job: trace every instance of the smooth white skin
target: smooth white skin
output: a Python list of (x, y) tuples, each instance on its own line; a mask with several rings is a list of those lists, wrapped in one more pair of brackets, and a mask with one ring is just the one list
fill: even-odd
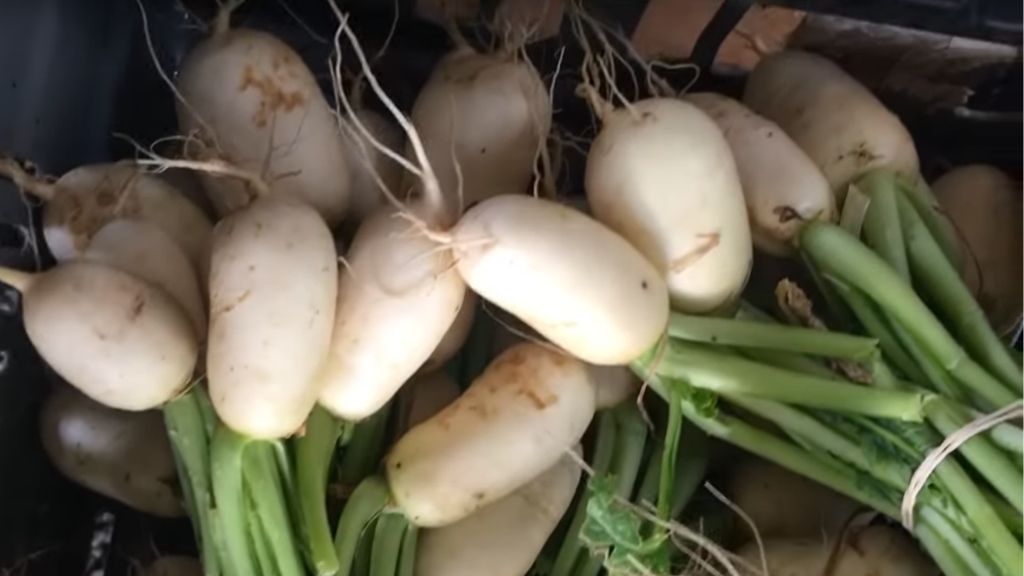
[(656, 342), (666, 327), (669, 308), (666, 288), (659, 272), (624, 239), (597, 221), (569, 207), (527, 195), (505, 195), (488, 199), (468, 211), (452, 231), (458, 271), (477, 294), (516, 316), (552, 342), (577, 357), (594, 364), (626, 364), (640, 355)]
[(932, 190), (942, 208), (955, 225), (960, 234), (961, 242), (965, 244), (962, 275), (996, 329), (1004, 334), (1013, 329), (1021, 316), (1022, 304), (1022, 247), (1021, 188), (1006, 173), (992, 166), (982, 165), (970, 165), (951, 170), (933, 183)]
[(775, 122), (802, 148), (821, 170), (836, 193), (842, 198), (848, 185), (859, 176), (877, 168), (889, 168), (909, 176), (916, 176), (919, 167), (917, 154), (912, 138), (901, 122), (866, 88), (832, 62), (821, 56), (799, 51), (785, 51), (763, 57), (748, 78), (742, 101), (754, 111)]
[(688, 94), (685, 99), (699, 108), (714, 120), (729, 144), (740, 176), (754, 247), (777, 256), (787, 256), (794, 252), (793, 240), (801, 227), (806, 221), (817, 219), (830, 222), (836, 218), (835, 198), (830, 186), (821, 171), (800, 147), (795, 144), (778, 125), (756, 114), (737, 101), (722, 95), (711, 93)]
[(164, 556), (151, 563), (145, 570), (142, 576), (203, 576), (203, 570), (200, 561), (196, 558), (184, 556)]
[(417, 374), (408, 383), (404, 385), (398, 397), (399, 422), (402, 430), (407, 430), (432, 417), (454, 401), (460, 395), (461, 391), (455, 380), (444, 371)]
[[(391, 193), (403, 197), (405, 192), (400, 189), (403, 173), (402, 167), (378, 150), (363, 133), (353, 126), (351, 131), (344, 131), (346, 159), (351, 172), (350, 201), (348, 217), (355, 222), (360, 222), (384, 203), (385, 198), (374, 175), (375, 173)], [(360, 109), (356, 113), (359, 120), (378, 142), (390, 150), (401, 151), (404, 146), (404, 135), (397, 125), (380, 114), (368, 109)]]
[(129, 164), (98, 164), (79, 167), (66, 173), (57, 181), (54, 197), (46, 203), (43, 216), (43, 232), (51, 252), (58, 263), (79, 258), (88, 247), (93, 235), (106, 224), (116, 219), (135, 219), (150, 222), (162, 229), (185, 252), (201, 279), (205, 279), (208, 270), (209, 248), (212, 226), (209, 218), (178, 189), (168, 182), (154, 175), (148, 174)]
[[(314, 206), (329, 226), (336, 226), (345, 216), (349, 201), (350, 171), (346, 159), (345, 144), (336, 120), (312, 74), (296, 52), (271, 34), (253, 30), (235, 29), (216, 33), (196, 46), (185, 59), (179, 71), (177, 87), (192, 110), (179, 103), (177, 111), (179, 126), (183, 134), (197, 133), (210, 148), (200, 158), (216, 157), (262, 176), (273, 194), (303, 200)], [(202, 180), (218, 213), (225, 215), (248, 205), (252, 198), (251, 191), (237, 179), (204, 175)], [(215, 135), (207, 134), (204, 122)]]
[(191, 321), (198, 339), (205, 340), (207, 327), (202, 294), (195, 272), (188, 258), (178, 245), (156, 225), (144, 220), (116, 220), (107, 224), (94, 235), (83, 256), (85, 260), (96, 262), (124, 271), (165, 291), (181, 306)]
[(628, 399), (636, 396), (639, 391), (640, 383), (628, 366), (606, 366), (588, 365), (587, 367), (595, 386), (596, 398), (596, 406), (598, 410), (606, 409), (615, 406)]
[[(820, 484), (764, 460), (753, 458), (745, 458), (730, 471), (727, 489), (727, 497), (750, 517), (762, 538), (786, 538), (801, 537), (811, 539), (838, 534), (846, 523), (861, 507), (858, 503)], [(746, 522), (740, 520), (736, 525), (749, 537), (753, 537)]]
[(536, 344), (526, 343), (511, 348), (496, 358), (459, 398), (435, 416), (406, 433), (394, 446), (386, 459), (386, 475), (396, 504), (415, 525), (430, 527), (448, 525), (511, 493), (555, 464), (582, 436), (594, 414), (595, 393), (585, 365), (577, 360)]
[(511, 494), (477, 511), (454, 524), (421, 532), (417, 549), (415, 572), (417, 576), (525, 576), (545, 543), (570, 505), (581, 475), (580, 465), (568, 456), (564, 456), (555, 465)]
[(466, 342), (473, 324), (476, 314), (478, 298), (474, 292), (466, 290), (463, 304), (448, 330), (421, 369), (426, 372), (438, 369), (457, 354)]
[(476, 53), (464, 48), (450, 53), (440, 61), (416, 99), (410, 117), (422, 141), (443, 193), (454, 204), (458, 199), (458, 177), (453, 156), (462, 173), (462, 209), (478, 201), (500, 194), (520, 194), (528, 192), (539, 148), (545, 145), (551, 125), (552, 110), (546, 87), (537, 72), (529, 62), (504, 55)]
[(66, 381), (94, 400), (113, 408), (136, 411), (158, 407), (179, 393), (189, 383), (197, 359), (198, 345), (194, 329), (183, 309), (167, 294), (146, 282), (119, 270), (91, 262), (78, 261), (61, 264), (37, 276), (23, 294), (23, 319), (28, 336), (42, 358)]
[(729, 306), (739, 295), (746, 283), (752, 260), (752, 245), (741, 183), (729, 146), (716, 124), (695, 106), (679, 100), (659, 98), (632, 103), (633, 112), (626, 108), (614, 110), (602, 118), (603, 125), (588, 154), (585, 181), (587, 197), (595, 217), (628, 240), (656, 266), (666, 280), (673, 308), (687, 313), (706, 313)]
[[(898, 529), (880, 525), (876, 525), (853, 531), (837, 554), (827, 573), (831, 576), (939, 576), (939, 571), (919, 550), (913, 539)], [(819, 536), (806, 539), (769, 539), (764, 542), (768, 573), (774, 576), (821, 576), (829, 564), (833, 543), (824, 541)], [(757, 567), (762, 566), (757, 544), (751, 541), (738, 552), (743, 559)]]
[(207, 355), (207, 372), (211, 399), (219, 417), (233, 430), (257, 438), (280, 438), (298, 430), (313, 407), (318, 391), (316, 376), (326, 357), (330, 342), (337, 291), (337, 263), (332, 234), (317, 212), (305, 204), (273, 196), (261, 199), (248, 208), (219, 222), (214, 232), (210, 289), (210, 326)]
[(437, 347), (457, 316), (463, 304), (465, 285), (454, 268), (451, 253), (410, 228), (409, 223), (388, 210), (382, 210), (365, 220), (359, 229), (346, 256), (348, 266), (341, 269), (338, 284), (337, 308), (329, 357), (319, 378), (319, 403), (340, 418), (355, 421), (368, 417), (382, 407), (423, 364)]
[(159, 411), (129, 412), (112, 409), (93, 401), (70, 387), (58, 386), (45, 401), (39, 414), (39, 429), (42, 446), (50, 460), (62, 474), (83, 486), (141, 511), (161, 517), (178, 517), (184, 515), (177, 493), (177, 474), (162, 415)]

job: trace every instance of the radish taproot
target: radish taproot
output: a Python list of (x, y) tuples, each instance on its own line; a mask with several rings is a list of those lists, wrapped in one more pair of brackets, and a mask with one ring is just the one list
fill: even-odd
[(673, 308), (692, 313), (710, 313), (731, 306), (744, 287), (753, 261), (750, 232), (740, 179), (728, 144), (716, 124), (696, 106), (671, 97), (642, 100), (614, 110), (609, 104), (600, 114), (602, 126), (588, 153), (585, 180), (587, 199), (596, 218), (626, 238), (657, 268), (666, 281)]
[(874, 169), (887, 168), (911, 178), (916, 177), (919, 169), (918, 155), (910, 134), (897, 117), (891, 112), (867, 89), (835, 64), (824, 57), (800, 51), (784, 51), (764, 57), (749, 75), (742, 100), (753, 111), (778, 124), (789, 136), (819, 167), (840, 199), (845, 196), (847, 186), (860, 176)]
[(210, 326), (206, 364), (211, 398), (218, 415), (232, 430), (257, 438), (279, 438), (298, 430), (315, 403), (318, 391), (315, 377), (324, 362), (330, 342), (337, 290), (337, 263), (332, 234), (316, 210), (294, 199), (269, 196), (219, 222), (214, 231), (210, 283)]
[(818, 167), (786, 134), (778, 125), (756, 114), (737, 101), (722, 95), (711, 93), (695, 93), (686, 96), (686, 100), (698, 107), (714, 120), (729, 143), (741, 180), (754, 246), (770, 254), (784, 257), (793, 253), (795, 236), (805, 221), (816, 219), (831, 221), (836, 217), (835, 199), (830, 186)]
[(977, 164), (955, 168), (933, 183), (933, 191), (945, 213), (955, 224), (961, 241), (966, 247), (962, 271), (966, 284), (976, 296), (994, 328), (1001, 334), (1009, 333), (1020, 321), (1022, 297), (1022, 262), (1021, 188), (1006, 173), (992, 166)]
[(162, 517), (178, 517), (184, 514), (178, 495), (177, 477), (174, 460), (161, 414), (156, 411), (129, 412), (110, 408), (92, 400), (72, 388), (62, 385), (55, 388), (44, 403), (39, 416), (39, 429), (43, 448), (52, 463), (62, 474), (85, 487), (144, 512)]
[(432, 418), (411, 429), (396, 443), (386, 458), (386, 473), (394, 501), (415, 525), (433, 527), (450, 524), (511, 493), (552, 466), (576, 444), (589, 424), (595, 410), (593, 385), (583, 363), (537, 344), (525, 343), (511, 348), (496, 358), (458, 399)]
[(201, 341), (206, 339), (206, 316), (202, 292), (196, 274), (188, 258), (178, 245), (158, 227), (144, 220), (115, 220), (106, 224), (94, 234), (83, 256), (85, 260), (99, 263), (124, 271), (165, 291), (184, 309), (193, 325), (197, 336)]
[(668, 296), (662, 276), (640, 253), (621, 237), (600, 223), (569, 207), (526, 195), (501, 195), (481, 202), (467, 212), (452, 230), (452, 245), (459, 273), (477, 294), (516, 316), (552, 342), (575, 356), (595, 364), (624, 364), (634, 359), (654, 344), (665, 330), (668, 317)]
[(66, 381), (94, 400), (112, 408), (135, 411), (159, 407), (188, 386), (198, 356), (198, 343), (194, 329), (182, 307), (160, 289), (123, 271), (92, 262), (75, 261), (57, 265), (43, 273), (31, 274), (0, 267), (0, 280), (21, 292), (24, 324), (28, 337), (41, 357)]
[(98, 164), (81, 166), (66, 173), (54, 182), (30, 174), (10, 158), (0, 158), (0, 173), (10, 178), (24, 191), (43, 200), (43, 233), (49, 250), (58, 262), (74, 260), (85, 253), (94, 235), (109, 222), (120, 219), (141, 220), (153, 223), (169, 236), (186, 254), (202, 280), (208, 271), (209, 247), (212, 225), (208, 217), (178, 189), (160, 177), (145, 172), (130, 163)]
[[(340, 271), (335, 319), (329, 357), (319, 377), (319, 403), (337, 416), (351, 420), (362, 420), (381, 408), (429, 358), (453, 323), (463, 305), (465, 285), (454, 268), (451, 252), (415, 231), (391, 209), (384, 209), (363, 221), (346, 256), (347, 266)], [(395, 346), (395, 334), (404, 334), (402, 345)]]
[(475, 576), (481, 574), (496, 576), (522, 576), (528, 573), (531, 566), (571, 503), (582, 473), (579, 464), (568, 456), (563, 456), (555, 465), (507, 496), (480, 509), (459, 521), (443, 527), (424, 530), (419, 536), (415, 572), (419, 576)]
[(449, 206), (455, 206), (461, 189), (461, 207), (465, 208), (478, 201), (500, 194), (522, 194), (527, 192), (541, 148), (545, 145), (551, 125), (552, 109), (548, 93), (539, 75), (530, 63), (511, 54), (482, 54), (464, 46), (453, 50), (439, 62), (416, 99), (410, 117), (421, 139)]
[[(258, 175), (267, 183), (272, 194), (303, 200), (315, 208), (330, 226), (336, 225), (344, 218), (349, 202), (350, 169), (346, 160), (345, 144), (337, 122), (313, 75), (295, 51), (270, 33), (245, 29), (227, 29), (226, 14), (222, 13), (214, 32), (187, 55), (177, 76), (177, 89), (181, 96), (177, 104), (177, 115), (181, 133), (199, 138), (200, 146), (191, 146), (192, 156), (200, 160), (217, 159)], [(218, 213), (223, 216), (248, 205), (255, 194), (251, 186), (241, 181), (205, 173), (200, 177)]]

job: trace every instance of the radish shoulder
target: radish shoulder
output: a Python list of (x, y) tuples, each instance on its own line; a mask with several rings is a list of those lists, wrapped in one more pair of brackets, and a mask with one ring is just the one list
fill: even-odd
[(409, 431), (393, 447), (386, 460), (386, 473), (394, 500), (414, 524), (430, 527), (442, 526), (459, 520), (479, 509), (508, 495), (553, 465), (580, 440), (594, 414), (594, 391), (585, 366), (581, 362), (537, 344), (527, 343), (511, 348), (496, 358), (458, 399), (432, 418)]

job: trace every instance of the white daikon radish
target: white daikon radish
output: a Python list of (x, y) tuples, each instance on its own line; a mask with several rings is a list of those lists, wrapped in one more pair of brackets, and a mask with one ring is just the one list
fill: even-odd
[(163, 179), (145, 172), (129, 163), (87, 165), (72, 169), (54, 183), (29, 175), (13, 160), (0, 157), (0, 173), (13, 179), (21, 189), (44, 200), (43, 219), (43, 233), (50, 251), (59, 263), (82, 257), (96, 233), (109, 222), (119, 219), (145, 220), (154, 224), (169, 236), (185, 253), (201, 278), (205, 278), (209, 259), (209, 245), (212, 225), (208, 217), (179, 190)]
[(449, 206), (456, 206), (460, 171), (462, 186), (462, 207), (466, 208), (478, 201), (500, 194), (520, 194), (528, 192), (537, 159), (550, 131), (552, 111), (549, 96), (542, 80), (531, 64), (511, 54), (481, 54), (465, 46), (448, 54), (438, 63), (426, 85), (422, 88), (413, 107), (410, 117), (422, 141)]
[(669, 307), (665, 284), (657, 270), (625, 240), (600, 223), (573, 209), (553, 202), (524, 195), (503, 195), (481, 202), (464, 215), (453, 230), (453, 247), (459, 272), (477, 294), (516, 316), (555, 344), (582, 359), (595, 364), (626, 364), (656, 343), (666, 327)]
[(977, 164), (957, 168), (947, 173), (935, 182), (932, 189), (947, 217), (955, 223), (961, 242), (965, 244), (962, 272), (968, 286), (977, 298), (993, 326), (999, 333), (1006, 334), (1014, 328), (1021, 317), (1022, 303), (1022, 205), (1021, 186), (1001, 170), (991, 166)]
[[(885, 526), (869, 526), (847, 535), (844, 542), (835, 550), (833, 542), (825, 543), (821, 538), (795, 539), (770, 539), (764, 542), (764, 551), (769, 574), (776, 576), (820, 576), (825, 573), (831, 576), (939, 576), (939, 570), (921, 553), (913, 539), (897, 529)], [(739, 555), (753, 566), (760, 567), (762, 562), (757, 544), (752, 541), (739, 551)]]
[(640, 382), (628, 366), (600, 366), (587, 364), (587, 367), (595, 387), (596, 408), (600, 410), (612, 407), (634, 396), (639, 392)]
[(730, 147), (714, 122), (694, 105), (672, 98), (657, 98), (635, 102), (626, 107), (607, 111), (601, 116), (602, 127), (588, 152), (585, 182), (588, 201), (596, 218), (623, 236), (653, 263), (665, 278), (674, 309), (703, 314), (731, 306), (745, 285), (752, 263), (752, 246), (742, 188)]
[(463, 304), (465, 285), (454, 268), (451, 252), (413, 229), (390, 209), (384, 209), (366, 219), (360, 227), (346, 256), (347, 266), (340, 270), (336, 313), (329, 357), (319, 378), (319, 403), (338, 417), (353, 421), (368, 417), (382, 407), (431, 355), (451, 326)]
[(438, 371), (430, 373), (417, 374), (404, 386), (398, 397), (399, 421), (402, 430), (408, 430), (433, 416), (455, 400), (461, 392), (455, 380), (444, 371)]
[(129, 412), (109, 408), (90, 399), (70, 387), (58, 386), (44, 402), (39, 417), (40, 436), (44, 450), (56, 468), (65, 476), (87, 488), (147, 513), (163, 517), (175, 517), (184, 515), (179, 499), (175, 464), (161, 413), (157, 411)]
[[(399, 164), (390, 159), (370, 142), (368, 137), (358, 130), (351, 128), (344, 131), (346, 156), (351, 175), (349, 217), (356, 222), (360, 222), (383, 204), (385, 199), (376, 177), (391, 191), (400, 191), (403, 172)], [(360, 108), (355, 112), (363, 126), (380, 144), (391, 150), (401, 151), (403, 147), (404, 137), (399, 127), (381, 115), (371, 110)]]
[(824, 57), (800, 51), (785, 51), (763, 57), (747, 79), (743, 100), (753, 111), (778, 124), (808, 155), (822, 171), (835, 192), (842, 198), (848, 185), (859, 176), (877, 168), (889, 168), (908, 177), (917, 177), (919, 166), (917, 152), (910, 135), (899, 119), (893, 114), (867, 89), (835, 64)]
[(192, 323), (198, 339), (202, 342), (206, 337), (206, 317), (201, 289), (191, 262), (179, 246), (157, 226), (144, 220), (113, 220), (96, 232), (84, 254), (84, 259), (106, 265), (126, 272), (163, 290), (182, 306)]
[[(820, 484), (764, 460), (749, 457), (744, 459), (730, 471), (727, 495), (737, 507), (745, 512), (756, 528), (761, 538), (819, 538), (823, 535), (829, 537), (837, 535), (860, 507), (858, 503)], [(744, 520), (736, 523), (749, 537), (749, 526)]]
[(569, 456), (564, 456), (555, 465), (514, 492), (457, 522), (443, 527), (424, 530), (419, 536), (416, 560), (416, 576), (525, 576), (547, 540), (570, 505), (580, 478), (580, 465)]
[(478, 299), (474, 292), (466, 290), (462, 307), (446, 333), (431, 355), (423, 366), (421, 371), (428, 372), (439, 368), (456, 355), (466, 342), (473, 324), (476, 314)]
[(210, 285), (210, 326), (207, 355), (207, 371), (211, 399), (219, 417), (233, 430), (257, 438), (279, 438), (298, 430), (313, 406), (319, 391), (315, 377), (324, 362), (329, 347), (337, 292), (337, 262), (332, 235), (317, 211), (296, 200), (271, 196), (259, 200), (248, 208), (219, 222), (214, 231)]
[(450, 524), (511, 493), (552, 466), (579, 441), (594, 413), (594, 390), (585, 364), (538, 344), (526, 343), (511, 348), (495, 359), (462, 396), (435, 416), (406, 433), (394, 446), (386, 459), (386, 472), (393, 499), (413, 523), (421, 526), (434, 527)]
[[(337, 122), (314, 77), (297, 53), (276, 37), (264, 32), (218, 26), (214, 33), (194, 48), (185, 59), (178, 74), (177, 87), (185, 103), (178, 102), (177, 116), (181, 133), (197, 136), (203, 145), (198, 160), (218, 159), (263, 177), (273, 195), (301, 199), (313, 206), (330, 226), (338, 224), (345, 215), (349, 200), (350, 175), (343, 138)], [(202, 180), (216, 209), (223, 216), (249, 204), (255, 193), (242, 181), (203, 173)]]
[(686, 100), (698, 107), (714, 120), (729, 143), (741, 180), (754, 246), (768, 253), (779, 256), (792, 255), (795, 235), (806, 221), (817, 219), (830, 221), (836, 218), (835, 198), (830, 186), (818, 167), (786, 134), (778, 125), (756, 114), (737, 101), (722, 95), (711, 93), (697, 93), (687, 95)]
[(79, 261), (62, 264), (38, 275), (0, 268), (0, 279), (21, 291), (24, 325), (30, 340), (42, 358), (66, 381), (94, 400), (113, 408), (136, 411), (159, 407), (187, 386), (197, 359), (198, 345), (194, 330), (182, 307), (160, 289), (127, 273), (96, 263)]

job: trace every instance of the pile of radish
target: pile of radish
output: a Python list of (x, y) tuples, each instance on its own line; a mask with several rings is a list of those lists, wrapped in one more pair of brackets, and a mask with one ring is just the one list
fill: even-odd
[[(327, 93), (298, 53), (270, 33), (232, 26), (229, 2), (173, 76), (182, 156), (83, 166), (53, 180), (0, 157), (0, 173), (43, 204), (43, 238), (57, 265), (34, 274), (0, 267), (0, 280), (19, 291), (26, 334), (59, 379), (39, 418), (43, 447), (59, 471), (84, 486), (153, 516), (190, 516), (203, 574), (233, 576), (361, 575), (388, 576), (667, 574), (1022, 574), (1021, 357), (1000, 339), (1021, 321), (1020, 189), (1004, 172), (983, 165), (955, 169), (928, 188), (910, 133), (893, 113), (841, 68), (817, 55), (793, 51), (767, 55), (750, 76), (741, 100), (710, 92), (664, 94), (627, 99), (606, 64), (623, 59), (591, 17), (573, 12), (572, 27), (585, 51), (578, 93), (596, 119), (582, 183), (586, 212), (552, 188), (549, 142), (557, 117), (546, 81), (517, 45), (483, 52), (456, 35), (456, 47), (439, 61), (406, 117), (382, 90), (346, 16), (339, 11)], [(756, 253), (802, 260), (807, 277), (777, 286), (773, 314), (753, 307), (747, 282)], [(203, 210), (162, 170), (193, 170), (213, 210)], [(193, 573), (195, 560), (167, 558), (147, 574)], [(342, 86), (341, 52), (360, 74), (349, 91)], [(968, 433), (953, 455), (936, 459), (936, 446)], [(1007, 415), (981, 431), (969, 425), (989, 412)], [(923, 492), (914, 490), (918, 471), (935, 460)], [(381, 109), (364, 106), (363, 92), (372, 93)]]

